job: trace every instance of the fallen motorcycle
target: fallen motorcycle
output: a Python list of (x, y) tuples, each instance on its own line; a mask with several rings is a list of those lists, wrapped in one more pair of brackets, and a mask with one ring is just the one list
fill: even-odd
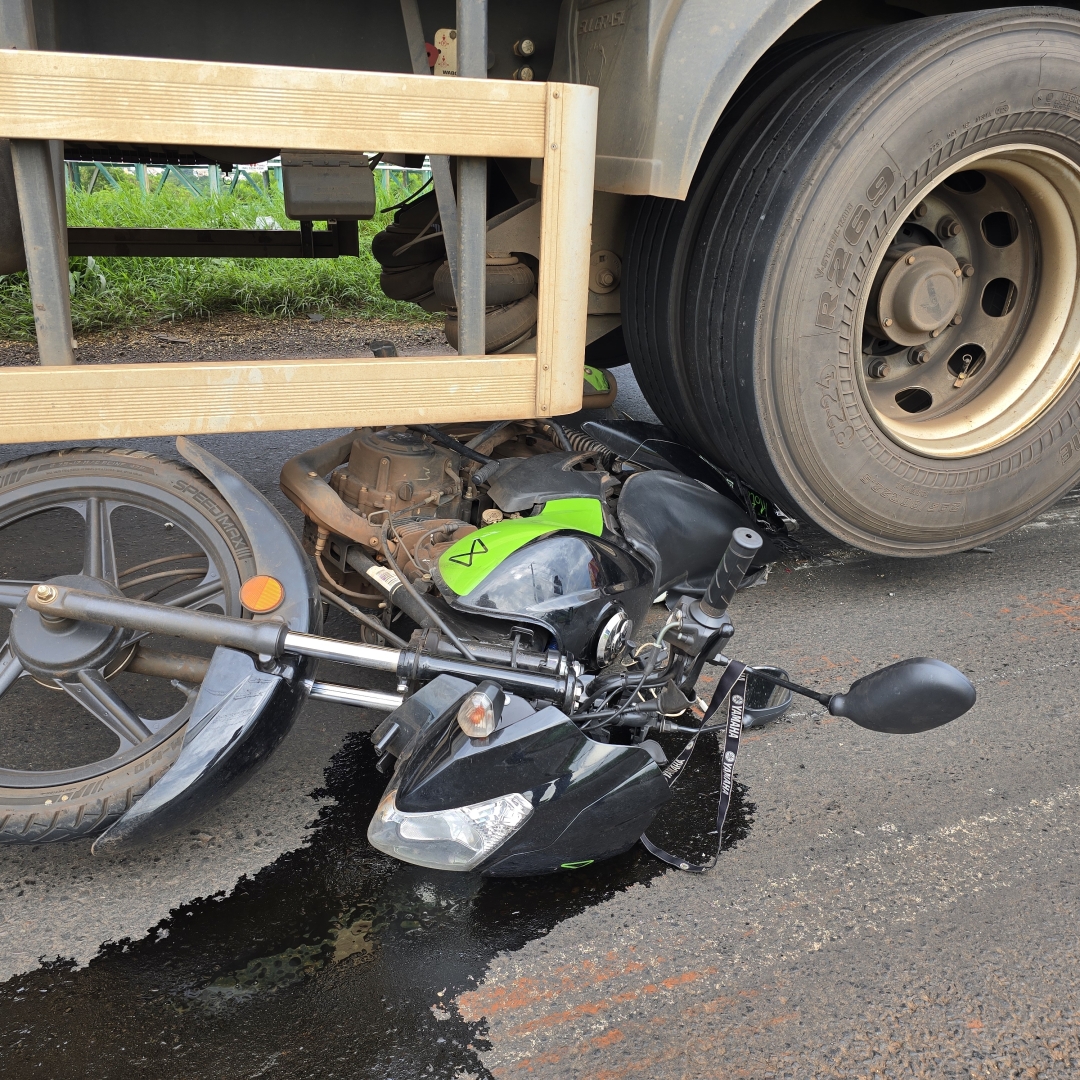
[[(25, 549), (36, 523), (75, 517), (70, 573), (40, 564), (20, 579), (0, 580), (0, 606), (12, 611), (7, 640), (0, 651), (0, 698), (28, 690), (76, 702), (113, 742), (92, 761), (21, 761), (14, 740), (0, 764), (0, 841), (30, 843), (93, 835), (95, 853), (146, 844), (187, 824), (246, 779), (283, 739), (308, 697), (386, 712), (370, 738), (389, 783), (367, 831), (371, 844), (396, 858), (423, 866), (501, 876), (543, 874), (608, 858), (639, 842), (685, 871), (708, 868), (660, 850), (646, 835), (703, 733), (724, 739), (720, 833), (743, 729), (781, 716), (797, 692), (869, 729), (898, 733), (925, 731), (962, 715), (976, 695), (964, 675), (936, 659), (912, 658), (857, 680), (846, 694), (825, 695), (792, 682), (780, 668), (747, 665), (724, 655), (734, 629), (727, 610), (738, 588), (763, 576), (776, 557), (778, 516), (738, 485), (652, 426), (608, 419), (568, 429), (551, 420), (357, 430), (289, 460), (281, 472), (282, 490), (306, 515), (302, 545), (274, 508), (240, 476), (191, 440), (176, 440), (187, 466), (133, 451), (64, 450), (0, 465), (0, 533), (12, 528)], [(164, 680), (178, 708), (161, 717), (120, 693), (125, 681)], [(164, 553), (123, 568), (122, 527), (162, 530)], [(338, 606), (355, 620), (360, 641), (321, 636), (324, 603)], [(363, 669), (374, 685), (356, 687), (315, 678), (318, 659)], [(669, 762), (655, 734), (686, 733), (687, 746)], [(710, 703), (698, 697), (705, 664), (721, 668)], [(663, 602), (657, 632), (644, 630), (651, 607)]]

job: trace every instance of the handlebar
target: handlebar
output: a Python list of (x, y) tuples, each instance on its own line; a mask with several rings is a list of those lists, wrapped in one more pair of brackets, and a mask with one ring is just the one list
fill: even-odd
[(763, 544), (761, 536), (749, 528), (737, 528), (733, 532), (723, 557), (700, 603), (700, 611), (711, 619), (717, 619), (724, 615), (745, 575)]

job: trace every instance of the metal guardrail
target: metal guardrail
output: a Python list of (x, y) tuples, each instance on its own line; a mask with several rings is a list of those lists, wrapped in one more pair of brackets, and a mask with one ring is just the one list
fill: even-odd
[[(351, 426), (360, 418), (369, 425), (558, 415), (580, 409), (586, 325), (598, 90), (593, 86), (221, 63), (38, 51), (28, 48), (0, 49), (0, 135), (20, 142), (16, 178), (22, 200), (43, 213), (22, 218), (40, 227), (27, 247), (42, 366), (11, 367), (0, 374), (0, 441), (10, 443), (57, 439), (88, 439)], [(483, 350), (483, 306), (479, 349), (435, 362), (429, 357), (365, 357), (94, 365), (74, 364), (56, 205), (50, 144), (61, 141), (88, 144), (219, 146), (257, 145), (357, 153), (377, 148), (388, 154), (542, 159), (536, 352), (488, 355)], [(463, 310), (477, 297), (461, 282)]]

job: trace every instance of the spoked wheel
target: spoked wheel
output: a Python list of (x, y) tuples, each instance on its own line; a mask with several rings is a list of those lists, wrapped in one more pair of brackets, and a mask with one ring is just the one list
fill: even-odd
[(172, 606), (240, 615), (239, 585), (254, 572), (249, 545), (217, 491), (190, 468), (137, 451), (92, 449), (45, 454), (0, 465), (0, 768), (0, 842), (42, 842), (92, 834), (114, 821), (168, 769), (179, 753), (196, 693), (209, 659), (209, 651), (107, 626), (43, 618), (24, 603), (29, 587), (48, 582)]

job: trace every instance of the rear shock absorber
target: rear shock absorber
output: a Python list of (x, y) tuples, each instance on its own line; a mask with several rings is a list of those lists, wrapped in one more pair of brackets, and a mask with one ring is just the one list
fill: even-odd
[(609, 448), (580, 429), (564, 426), (563, 430), (569, 443), (575, 452), (582, 453), (596, 453), (605, 469), (610, 469), (615, 460), (616, 456)]

